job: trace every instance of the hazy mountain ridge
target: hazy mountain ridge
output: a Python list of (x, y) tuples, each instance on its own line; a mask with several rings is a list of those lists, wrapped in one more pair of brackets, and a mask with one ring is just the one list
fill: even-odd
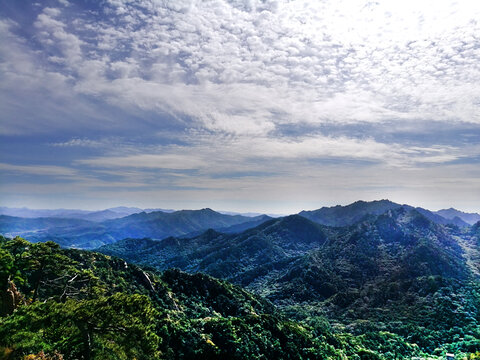
[(0, 215), (4, 215), (27, 218), (42, 218), (44, 217), (57, 218), (80, 219), (100, 222), (105, 220), (119, 218), (143, 211), (143, 209), (131, 207), (118, 207), (101, 210), (90, 210), (68, 209), (40, 209), (18, 208), (0, 207)]
[(319, 209), (310, 211), (301, 211), (299, 215), (321, 224), (329, 226), (344, 226), (351, 225), (359, 221), (364, 217), (368, 215), (379, 215), (389, 210), (401, 207), (402, 205), (386, 200), (381, 200), (368, 202), (360, 200), (349, 205), (343, 206), (339, 205), (331, 207), (323, 207)]
[[(284, 269), (296, 261), (302, 262), (303, 256), (311, 256), (317, 252), (330, 261), (339, 257), (349, 249), (348, 257), (353, 258), (357, 255), (362, 255), (365, 259), (364, 269), (368, 269), (368, 263), (380, 261), (398, 262), (397, 268), (403, 271), (412, 271), (414, 276), (445, 275), (456, 278), (466, 277), (468, 272), (462, 263), (462, 247), (452, 234), (453, 230), (432, 222), (416, 210), (398, 207), (383, 214), (365, 216), (363, 221), (344, 227), (329, 227), (318, 224), (298, 215), (270, 220), (252, 229), (247, 230), (239, 234), (226, 234), (211, 230), (192, 238), (180, 238), (170, 237), (161, 241), (155, 241), (148, 239), (127, 239), (101, 247), (99, 251), (124, 258), (129, 261), (147, 264), (162, 269), (177, 267), (191, 272), (199, 271), (236, 281), (247, 287), (254, 279), (252, 271), (258, 270), (260, 274), (265, 269)], [(417, 256), (422, 259), (423, 268), (414, 269), (407, 261)], [(384, 276), (401, 277), (400, 273), (393, 273), (393, 267), (382, 266), (388, 271)], [(347, 265), (343, 262), (333, 266), (344, 272)], [(376, 263), (375, 268), (376, 274), (383, 267)], [(309, 290), (305, 290), (305, 294), (312, 294)], [(357, 275), (363, 272), (357, 269)]]
[[(23, 236), (33, 241), (40, 241), (53, 240), (65, 247), (70, 247), (91, 249), (126, 238), (139, 238), (150, 237), (158, 240), (171, 236), (192, 237), (200, 235), (207, 229), (212, 228), (224, 233), (238, 233), (258, 225), (270, 219), (268, 215), (249, 216), (221, 214), (210, 209), (171, 211), (157, 211), (153, 208), (143, 212), (140, 208), (125, 207), (117, 207), (101, 211), (93, 212), (61, 209), (57, 210), (31, 210), (24, 208), (16, 209), (0, 208), (4, 212), (8, 210), (14, 213), (27, 211), (27, 216), (46, 214), (55, 215), (47, 221), (29, 217), (30, 220), (11, 219), (10, 221), (0, 218), (0, 233), (9, 236)], [(332, 226), (342, 226), (351, 225), (371, 215), (378, 215), (388, 210), (399, 208), (414, 209), (410, 206), (397, 204), (387, 200), (369, 202), (361, 201), (345, 206), (337, 206), (310, 211), (301, 211), (300, 215), (320, 224)], [(453, 224), (464, 229), (470, 225), (457, 216), (451, 219), (447, 219), (438, 214), (422, 208), (415, 208), (429, 219), (440, 224)], [(61, 218), (68, 215), (74, 218)]]
[(199, 271), (208, 273), (214, 276), (230, 279), (241, 278), (242, 274), (256, 268), (286, 262), (304, 254), (308, 251), (318, 247), (326, 240), (325, 227), (319, 225), (297, 215), (292, 215), (288, 217), (270, 220), (252, 229), (247, 230), (239, 234), (225, 234), (210, 230), (194, 238), (177, 238), (171, 237), (158, 242), (148, 239), (127, 239), (99, 248), (100, 252), (121, 257), (133, 262), (143, 263), (162, 269), (176, 267), (193, 272)]
[(135, 213), (121, 218), (107, 220), (100, 222), (77, 219), (51, 218), (9, 218), (4, 215), (0, 215), (0, 233), (9, 236), (22, 236), (34, 241), (45, 241), (50, 240), (55, 241), (64, 247), (70, 247), (91, 249), (129, 237), (149, 237), (159, 240), (171, 236), (183, 236), (194, 233), (201, 233), (210, 228), (219, 229), (229, 232), (239, 232), (257, 225), (270, 218), (265, 215), (250, 217), (236, 215), (232, 216), (218, 213), (210, 209), (186, 210), (167, 213), (159, 211)]
[(452, 220), (456, 218), (459, 218), (465, 222), (473, 226), (476, 222), (480, 221), (480, 214), (476, 213), (471, 213), (463, 212), (453, 208), (448, 208), (450, 209), (444, 209), (434, 212), (436, 213), (444, 218)]
[[(299, 212), (300, 215), (320, 224), (331, 226), (344, 226), (351, 225), (361, 220), (368, 215), (381, 215), (387, 211), (403, 207), (407, 209), (415, 209), (423, 215), (434, 222), (445, 225), (452, 224), (462, 227), (468, 227), (470, 224), (458, 216), (453, 216), (449, 218), (444, 217), (440, 214), (420, 207), (413, 207), (409, 205), (395, 203), (389, 200), (380, 200), (367, 202), (361, 200), (345, 206), (338, 205), (331, 207), (326, 207), (316, 210)], [(455, 215), (466, 214), (456, 210)]]
[(23, 218), (4, 215), (0, 215), (0, 233), (7, 236), (30, 235), (39, 234), (50, 231), (58, 231), (65, 233), (73, 229), (95, 225), (88, 220), (78, 219), (40, 217), (42, 218)]

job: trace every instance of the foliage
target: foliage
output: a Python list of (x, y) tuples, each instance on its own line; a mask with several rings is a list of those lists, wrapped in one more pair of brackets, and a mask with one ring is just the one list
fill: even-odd
[[(3, 263), (10, 265), (3, 271), (12, 273), (18, 270), (25, 281), (19, 288), (29, 296), (37, 293), (36, 299), (32, 296), (29, 304), (22, 305), (12, 314), (0, 320), (0, 346), (10, 351), (12, 358), (46, 359), (61, 356), (67, 359), (150, 359), (158, 358), (181, 359), (213, 358), (258, 359), (276, 358), (282, 359), (319, 358), (341, 359), (333, 346), (318, 341), (308, 327), (289, 321), (277, 313), (272, 304), (233, 285), (201, 274), (191, 276), (174, 269), (158, 274), (100, 254), (76, 250), (62, 250), (54, 243), (32, 244), (20, 238), (0, 241)], [(64, 291), (70, 282), (76, 291)], [(86, 281), (77, 280), (87, 273)]]

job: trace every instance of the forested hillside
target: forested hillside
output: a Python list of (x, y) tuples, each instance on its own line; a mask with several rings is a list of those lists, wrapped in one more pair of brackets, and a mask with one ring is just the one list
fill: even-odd
[(319, 315), (310, 315), (301, 321), (293, 321), (282, 314), (270, 302), (229, 283), (201, 274), (191, 275), (173, 269), (160, 273), (128, 264), (123, 260), (96, 253), (77, 250), (62, 250), (53, 242), (33, 244), (19, 238), (11, 240), (0, 238), (1, 317), (0, 322), (0, 355), (6, 359), (219, 359), (373, 359), (390, 358), (394, 353), (400, 359), (422, 354), (419, 347), (405, 342), (402, 338), (387, 332), (354, 336), (344, 332), (335, 334), (326, 320)]
[[(237, 235), (231, 235), (210, 231), (190, 239), (169, 238), (161, 241), (145, 239), (128, 239), (100, 248), (102, 252), (161, 269), (177, 267), (189, 272), (202, 271), (234, 282), (266, 298), (294, 316), (300, 313), (321, 313), (339, 327), (360, 334), (371, 331), (388, 331), (409, 339), (418, 344), (424, 351), (431, 352), (456, 344), (466, 351), (478, 347), (480, 309), (478, 225), (468, 230), (437, 224), (411, 208), (398, 207), (378, 215), (366, 215), (357, 223), (344, 227), (326, 227), (296, 215), (270, 221)], [(465, 341), (458, 345), (458, 339)]]

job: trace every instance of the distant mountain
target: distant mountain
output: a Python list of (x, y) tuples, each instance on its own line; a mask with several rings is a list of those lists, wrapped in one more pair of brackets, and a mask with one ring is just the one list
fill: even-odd
[(457, 210), (453, 208), (448, 208), (450, 209), (444, 209), (434, 212), (437, 214), (447, 219), (452, 219), (459, 218), (470, 225), (472, 225), (479, 221), (480, 221), (480, 214), (476, 213), (468, 213)]
[(368, 215), (379, 215), (385, 213), (386, 211), (402, 207), (402, 205), (386, 200), (380, 200), (378, 201), (373, 201), (369, 202), (363, 201), (358, 201), (346, 206), (337, 205), (333, 207), (322, 207), (321, 209), (310, 211), (303, 211), (298, 214), (320, 224), (331, 226), (344, 226), (351, 225), (361, 220)]
[(420, 277), (437, 276), (454, 279), (468, 279), (472, 274), (465, 258), (463, 244), (458, 241), (457, 237), (450, 234), (448, 229), (431, 221), (414, 209), (408, 210), (402, 207), (341, 229), (325, 243), (322, 248), (311, 252), (294, 264), (287, 274), (276, 282), (275, 293), (271, 294), (272, 299), (295, 299), (299, 301), (306, 301), (313, 298), (324, 300), (335, 294), (355, 289), (361, 292), (363, 288), (375, 285), (370, 295), (372, 302), (374, 294), (381, 296), (384, 302), (388, 300), (388, 294), (380, 292), (383, 283), (410, 281)]
[[(457, 217), (451, 218), (453, 219), (448, 219), (434, 212), (418, 207), (414, 209), (423, 215), (430, 220), (438, 224), (445, 225), (454, 225), (463, 228), (470, 226), (468, 223), (464, 222), (461, 218)], [(405, 205), (403, 207), (408, 208), (412, 208)]]
[(426, 209), (418, 207), (415, 208), (409, 205), (403, 205), (392, 202), (388, 200), (368, 201), (358, 201), (346, 206), (339, 205), (332, 207), (324, 207), (320, 209), (311, 211), (303, 211), (298, 214), (320, 224), (324, 225), (341, 227), (342, 226), (352, 225), (357, 222), (362, 220), (371, 215), (380, 215), (389, 210), (397, 209), (402, 207), (406, 209), (414, 209), (435, 223), (444, 225), (451, 224), (460, 227), (468, 227), (470, 224), (457, 217), (446, 218), (437, 213), (432, 212)]
[[(298, 215), (293, 215), (283, 218), (270, 220), (256, 227), (237, 234), (226, 234), (211, 230), (192, 238), (169, 237), (161, 241), (155, 241), (147, 238), (139, 239), (126, 239), (97, 249), (103, 253), (120, 257), (129, 261), (155, 267), (162, 270), (172, 267), (177, 267), (190, 272), (199, 271), (238, 282), (246, 287), (266, 274), (271, 282), (270, 270), (276, 269), (279, 277), (283, 270), (285, 277), (287, 270), (291, 275), (297, 272), (292, 266), (304, 266), (318, 263), (319, 256), (325, 257), (329, 265), (325, 264), (320, 267), (324, 271), (329, 268), (334, 276), (331, 280), (337, 290), (342, 288), (340, 280), (335, 277), (353, 268), (350, 277), (363, 276), (370, 271), (377, 276), (384, 270), (386, 276), (393, 276), (391, 272), (399, 270), (394, 277), (401, 276), (401, 272), (407, 272), (409, 276), (419, 276), (438, 275), (457, 278), (465, 278), (469, 272), (462, 254), (462, 247), (446, 228), (431, 221), (416, 210), (399, 207), (380, 215), (367, 217), (362, 221), (350, 226), (339, 228), (333, 228), (320, 225)], [(299, 281), (290, 281), (297, 294), (282, 292), (285, 296), (302, 298), (302, 296), (324, 298), (325, 294), (308, 287), (303, 289), (298, 286)], [(326, 282), (327, 275), (321, 272), (317, 277)], [(336, 265), (330, 260), (340, 257), (344, 259)], [(392, 266), (378, 265), (376, 262), (389, 262)], [(281, 276), (275, 288), (281, 289)], [(418, 258), (421, 264), (410, 260)], [(366, 261), (361, 269), (362, 261)]]
[(48, 209), (39, 209), (17, 208), (0, 207), (0, 215), (4, 215), (27, 218), (57, 218), (80, 219), (98, 222), (104, 221), (106, 220), (119, 218), (143, 211), (142, 209), (137, 208), (119, 207), (95, 211), (72, 209), (56, 209), (52, 210)]
[(4, 215), (0, 215), (0, 233), (9, 236), (15, 236), (25, 232), (35, 231), (38, 232), (56, 228), (66, 231), (71, 228), (87, 226), (91, 225), (90, 221), (78, 219), (50, 218), (46, 217), (42, 218), (23, 218)]
[(90, 212), (86, 214), (74, 214), (69, 217), (74, 218), (78, 218), (91, 221), (98, 222), (102, 222), (102, 221), (114, 219), (130, 215), (129, 213), (121, 213), (110, 210), (100, 210), (102, 211), (98, 211)]
[(201, 230), (225, 228), (232, 226), (263, 219), (263, 216), (254, 218), (237, 215), (233, 216), (221, 214), (211, 209), (207, 208), (200, 210), (183, 210), (170, 213), (160, 212), (160, 211), (148, 213), (143, 212), (119, 219), (107, 221), (103, 223), (111, 235), (118, 239), (122, 239), (128, 237), (150, 237), (156, 239), (162, 239), (171, 236), (180, 236)]
[[(177, 310), (157, 319), (165, 319), (170, 324), (178, 324), (178, 311), (199, 312), (200, 316), (186, 326), (180, 326), (168, 339), (175, 339), (179, 336), (189, 344), (205, 334), (203, 325), (220, 309), (229, 309), (234, 300), (218, 289), (216, 281), (203, 283), (203, 275), (190, 276), (183, 273), (166, 271), (167, 277), (149, 283), (151, 271), (134, 271), (136, 280), (132, 281), (124, 274), (138, 268), (117, 258), (160, 270), (175, 268), (191, 273), (201, 272), (233, 282), (269, 300), (290, 317), (307, 322), (313, 332), (324, 331), (326, 323), (322, 316), (329, 318), (336, 330), (343, 334), (350, 332), (360, 336), (347, 340), (342, 336), (328, 340), (330, 345), (361, 352), (361, 348), (375, 344), (383, 349), (380, 358), (366, 352), (359, 359), (395, 359), (399, 347), (393, 347), (391, 339), (408, 339), (418, 349), (439, 355), (449, 351), (478, 351), (480, 313), (480, 222), (468, 227), (452, 226), (453, 221), (462, 224), (460, 218), (447, 219), (427, 210), (382, 200), (375, 202), (359, 202), (343, 207), (323, 208), (318, 211), (317, 221), (332, 221), (335, 226), (322, 225), (297, 214), (281, 218), (230, 216), (207, 209), (191, 211), (139, 213), (118, 219), (97, 222), (75, 219), (25, 219), (0, 217), (0, 229), (12, 232), (24, 230), (35, 241), (54, 240), (66, 247), (99, 247), (98, 251), (113, 257), (73, 250), (58, 250), (64, 254), (73, 254), (80, 267), (91, 263), (94, 276), (105, 279), (104, 291), (137, 289), (144, 293), (153, 286), (172, 285), (161, 295)], [(53, 275), (41, 284), (40, 298), (49, 298), (53, 295), (43, 292), (49, 281), (56, 287), (51, 290), (65, 292), (64, 279), (83, 280), (78, 276), (58, 277)], [(20, 284), (30, 292), (36, 288), (39, 272), (34, 269), (26, 272), (36, 283)], [(235, 321), (230, 319), (221, 321), (220, 334), (234, 326)], [(27, 262), (15, 255), (10, 257), (21, 266), (37, 266), (39, 262)], [(250, 321), (259, 320), (248, 305), (240, 305), (239, 311), (253, 315)], [(250, 332), (236, 329), (232, 341)], [(25, 245), (25, 251), (40, 249), (42, 244)], [(357, 358), (349, 350), (339, 358)], [(97, 282), (94, 277), (86, 289), (95, 289)], [(198, 333), (189, 333), (193, 323), (198, 324)], [(71, 267), (59, 265), (59, 271), (70, 271)], [(6, 245), (10, 249), (17, 254), (18, 246)], [(18, 329), (26, 326), (19, 317)], [(325, 358), (309, 354), (303, 358)], [(11, 266), (7, 255), (6, 270)], [(300, 330), (295, 339), (307, 330)], [(55, 256), (49, 266), (56, 263)], [(71, 292), (78, 293), (74, 285)], [(411, 353), (403, 358), (413, 358)], [(154, 294), (152, 301), (159, 300)], [(335, 223), (333, 212), (338, 217)]]
[(227, 211), (219, 211), (220, 213), (228, 215), (240, 215), (250, 217), (257, 217), (262, 215), (266, 215), (270, 217), (271, 218), (275, 218), (287, 216), (286, 214), (279, 214), (267, 213), (267, 214), (255, 212), (246, 212), (246, 213)]
[[(242, 223), (226, 227), (218, 228), (216, 230), (221, 233), (232, 234), (237, 234), (249, 229), (253, 228), (266, 222), (267, 221), (273, 218), (267, 215), (259, 215), (254, 217), (251, 217), (252, 221), (247, 221)], [(198, 231), (194, 232), (181, 236), (187, 238), (198, 236), (204, 233), (204, 230), (200, 230)]]
[(29, 218), (50, 217), (73, 218), (91, 213), (91, 211), (74, 209), (56, 209), (52, 210), (48, 209), (31, 209), (24, 207), (20, 208), (16, 208), (0, 207), (0, 215), (4, 215), (18, 217)]
[(130, 215), (136, 213), (138, 213), (143, 211), (145, 211), (140, 208), (136, 207), (132, 207), (118, 206), (119, 207), (114, 207), (106, 209), (107, 210), (117, 213), (121, 214), (125, 214)]
[[(148, 213), (161, 211), (162, 212), (171, 213), (177, 211), (173, 209), (154, 208), (147, 208), (143, 210), (144, 212)], [(138, 211), (141, 212), (143, 211)]]
[(43, 241), (52, 240), (64, 247), (84, 248), (89, 249), (130, 237), (140, 238), (147, 237), (159, 240), (171, 236), (184, 236), (188, 234), (202, 232), (210, 228), (217, 229), (223, 229), (230, 232), (239, 232), (259, 224), (269, 219), (265, 216), (254, 217), (232, 216), (221, 214), (209, 209), (200, 210), (184, 210), (171, 213), (157, 212), (147, 213), (143, 212), (109, 220), (99, 221), (100, 216), (110, 214), (111, 210), (107, 210), (101, 214), (97, 213), (87, 214), (91, 217), (95, 216), (96, 222), (78, 219), (44, 218), (0, 218), (0, 233), (5, 235), (12, 236), (20, 235), (32, 241)]
[(35, 242), (42, 241), (54, 241), (64, 247), (87, 248), (94, 248), (115, 240), (105, 232), (105, 227), (99, 223), (81, 219), (63, 218), (23, 218), (0, 215), (0, 234), (9, 237), (21, 236)]

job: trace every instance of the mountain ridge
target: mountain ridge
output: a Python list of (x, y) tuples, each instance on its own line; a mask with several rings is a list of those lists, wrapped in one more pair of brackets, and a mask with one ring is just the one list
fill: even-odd
[(229, 232), (241, 231), (254, 226), (269, 219), (264, 215), (253, 217), (247, 217), (239, 215), (225, 215), (208, 208), (198, 210), (183, 210), (170, 213), (159, 211), (135, 213), (124, 217), (97, 222), (79, 219), (48, 218), (9, 218), (4, 215), (0, 215), (0, 234), (26, 237), (33, 241), (41, 241), (54, 240), (64, 247), (87, 248), (94, 248), (129, 237), (150, 237), (158, 240), (171, 236), (183, 236), (194, 233), (202, 232), (210, 228), (223, 229)]

